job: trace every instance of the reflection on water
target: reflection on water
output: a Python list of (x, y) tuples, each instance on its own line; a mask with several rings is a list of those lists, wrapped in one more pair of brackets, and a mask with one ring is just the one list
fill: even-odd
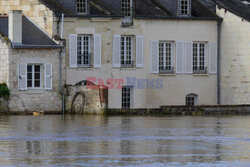
[(114, 166), (184, 166), (248, 166), (250, 163), (250, 117), (246, 116), (230, 117), (113, 117), (91, 116), (78, 116), (67, 116), (65, 120), (61, 120), (61, 116), (46, 116), (42, 117), (24, 116), (0, 116), (0, 165), (4, 166)]

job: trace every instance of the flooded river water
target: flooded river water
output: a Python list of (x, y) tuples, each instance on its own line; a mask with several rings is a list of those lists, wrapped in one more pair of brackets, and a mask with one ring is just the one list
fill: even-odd
[(26, 116), (0, 116), (0, 166), (43, 166), (45, 167), (52, 166), (141, 166), (146, 167), (163, 166), (250, 166), (250, 116), (218, 117), (123, 117), (81, 116), (77, 115), (67, 116), (64, 121), (60, 115), (51, 115), (42, 117)]

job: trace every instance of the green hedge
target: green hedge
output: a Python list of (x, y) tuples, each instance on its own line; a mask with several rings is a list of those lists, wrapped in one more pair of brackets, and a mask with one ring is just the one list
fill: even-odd
[(10, 91), (7, 85), (5, 84), (7, 83), (4, 83), (0, 84), (0, 98), (3, 97), (9, 97), (10, 93)]

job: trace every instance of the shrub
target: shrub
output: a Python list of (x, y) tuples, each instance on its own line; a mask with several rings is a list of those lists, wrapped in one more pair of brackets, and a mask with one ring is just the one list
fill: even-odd
[(7, 83), (4, 83), (0, 84), (0, 98), (3, 97), (9, 97), (10, 93), (10, 91), (7, 85), (5, 84)]

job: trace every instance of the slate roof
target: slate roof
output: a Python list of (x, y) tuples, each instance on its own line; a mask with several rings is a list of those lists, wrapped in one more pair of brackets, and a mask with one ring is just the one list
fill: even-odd
[(221, 7), (225, 9), (226, 9), (231, 12), (248, 21), (250, 21), (250, 0), (211, 0), (213, 1), (219, 5), (219, 7)]
[[(15, 48), (60, 48), (61, 46), (56, 43), (46, 34), (33, 23), (25, 16), (23, 16), (22, 21), (22, 44), (16, 44), (12, 43), (12, 47)], [(8, 38), (8, 18), (7, 16), (4, 16), (0, 17), (0, 34)]]
[[(120, 0), (89, 0), (89, 11), (90, 11), (88, 15), (78, 15), (76, 12), (76, 0), (39, 0), (49, 8), (54, 11), (56, 16), (61, 16), (62, 13), (64, 13), (66, 17), (121, 17), (120, 6)], [(177, 0), (134, 0), (134, 8), (135, 14), (134, 14), (136, 18), (165, 18), (172, 18), (180, 19), (180, 17), (177, 18)], [(214, 3), (209, 0), (192, 0), (192, 12), (191, 10), (192, 16), (190, 17), (181, 17), (186, 19), (195, 18), (207, 18), (220, 19), (215, 13), (216, 8)]]

